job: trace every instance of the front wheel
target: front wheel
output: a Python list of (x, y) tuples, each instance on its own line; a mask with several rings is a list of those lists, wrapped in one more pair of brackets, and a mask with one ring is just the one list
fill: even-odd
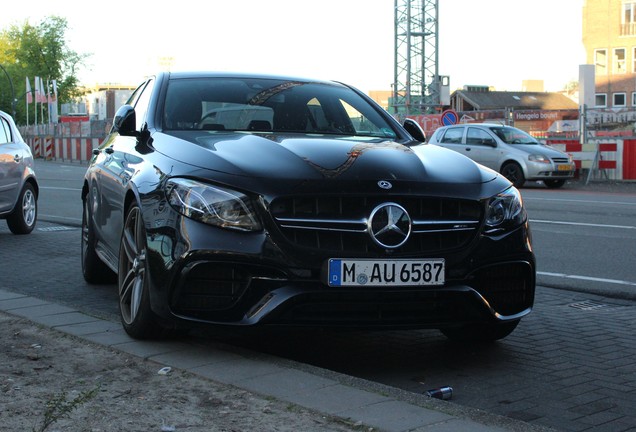
[(525, 182), (525, 177), (522, 169), (520, 165), (514, 162), (509, 162), (504, 165), (501, 170), (501, 174), (505, 176), (516, 188), (522, 187)]
[(30, 183), (26, 183), (23, 188), (18, 199), (16, 206), (12, 213), (7, 218), (7, 224), (11, 232), (19, 235), (32, 233), (37, 220), (37, 198), (34, 187)]
[(544, 180), (544, 184), (549, 188), (554, 189), (562, 187), (565, 183), (565, 180), (561, 179), (559, 180)]
[(519, 320), (510, 322), (500, 323), (477, 324), (457, 327), (445, 328), (439, 330), (450, 340), (464, 342), (492, 342), (504, 338), (512, 333), (518, 325)]
[(149, 339), (159, 337), (162, 331), (158, 318), (152, 311), (150, 305), (148, 267), (147, 259), (146, 236), (140, 209), (135, 203), (127, 213), (122, 236), (119, 254), (118, 279), (119, 307), (122, 324), (126, 332), (132, 337), (138, 339)]

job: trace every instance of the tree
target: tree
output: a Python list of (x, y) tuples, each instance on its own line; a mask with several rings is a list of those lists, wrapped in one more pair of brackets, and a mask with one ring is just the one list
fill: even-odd
[[(7, 29), (0, 31), (0, 63), (6, 70), (13, 84), (15, 96), (12, 95), (9, 79), (0, 72), (0, 109), (11, 113), (13, 108), (12, 97), (17, 99), (15, 106), (17, 123), (22, 124), (26, 123), (25, 90), (26, 76), (30, 79), (32, 88), (35, 75), (43, 78), (45, 83), (56, 79), (58, 91), (58, 104), (74, 101), (83, 94), (79, 84), (78, 73), (83, 66), (88, 54), (80, 54), (70, 49), (66, 43), (67, 19), (56, 16), (46, 17), (38, 26), (31, 25), (28, 21), (21, 25), (12, 25)], [(33, 118), (31, 111), (28, 117)]]

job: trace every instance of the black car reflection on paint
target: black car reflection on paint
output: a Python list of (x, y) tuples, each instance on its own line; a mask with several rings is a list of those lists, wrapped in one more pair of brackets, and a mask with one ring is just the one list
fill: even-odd
[(411, 120), (402, 125), (360, 91), (340, 83), (268, 76), (210, 73), (161, 73), (146, 80), (117, 112), (110, 134), (91, 159), (83, 184), (82, 270), (86, 281), (97, 283), (117, 279), (122, 325), (135, 338), (156, 337), (202, 324), (241, 326), (274, 325), (374, 328), (437, 328), (452, 339), (494, 340), (507, 336), (534, 305), (535, 264), (528, 221), (520, 194), (505, 178), (453, 151), (425, 144), (422, 130)]

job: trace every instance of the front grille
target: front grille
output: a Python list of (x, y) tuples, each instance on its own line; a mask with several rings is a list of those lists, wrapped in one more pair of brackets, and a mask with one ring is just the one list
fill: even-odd
[(329, 251), (351, 252), (360, 255), (376, 253), (382, 248), (373, 242), (367, 228), (368, 220), (372, 211), (380, 204), (390, 202), (398, 204), (407, 211), (412, 221), (412, 232), (408, 241), (394, 252), (399, 253), (424, 253), (450, 250), (464, 246), (472, 240), (477, 233), (481, 222), (483, 211), (481, 203), (476, 201), (442, 198), (400, 197), (390, 197), (329, 196), (325, 197), (300, 197), (279, 199), (273, 202), (270, 208), (277, 225), (288, 241), (299, 247)]
[(556, 164), (569, 164), (570, 162), (569, 158), (567, 157), (555, 157), (550, 159)]
[(498, 313), (502, 315), (513, 315), (521, 312), (532, 306), (534, 297), (534, 279), (530, 265), (524, 262), (508, 263), (488, 267), (480, 270), (473, 275), (474, 278), (470, 285), (485, 298), (493, 309)]

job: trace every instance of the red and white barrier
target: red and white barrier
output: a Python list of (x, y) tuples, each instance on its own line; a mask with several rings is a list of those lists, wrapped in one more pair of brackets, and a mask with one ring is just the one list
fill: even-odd
[(44, 158), (48, 160), (57, 160), (73, 162), (85, 162), (91, 159), (93, 149), (98, 148), (103, 141), (103, 138), (57, 138), (50, 136), (44, 137), (33, 137), (26, 140), (35, 158)]
[[(582, 145), (578, 140), (570, 139), (547, 139), (546, 144), (572, 155), (577, 169), (590, 169), (613, 170), (608, 172), (608, 176), (614, 180), (622, 180), (622, 166), (623, 140), (601, 139), (592, 140), (588, 143)], [(595, 159), (597, 163), (595, 167)]]
[(43, 157), (48, 160), (51, 160), (53, 157), (53, 137), (49, 136), (48, 136), (44, 138), (44, 152)]
[(34, 137), (33, 140), (32, 150), (34, 157), (40, 157), (42, 156), (41, 145), (41, 138), (39, 137)]

